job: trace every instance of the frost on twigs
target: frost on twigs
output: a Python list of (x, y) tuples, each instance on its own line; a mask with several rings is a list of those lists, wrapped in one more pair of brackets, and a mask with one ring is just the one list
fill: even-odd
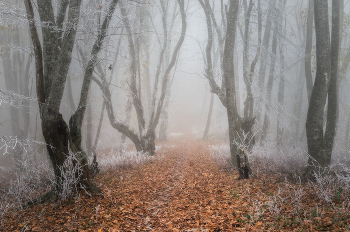
[(35, 141), (28, 139), (20, 139), (14, 136), (5, 136), (0, 139), (1, 154), (5, 156), (14, 153), (17, 148), (20, 153), (20, 157), (13, 160), (14, 164), (7, 167), (0, 167), (2, 172), (0, 186), (0, 222), (9, 210), (16, 208), (21, 208), (24, 203), (36, 198), (51, 188), (53, 179), (54, 179), (53, 171), (48, 161), (46, 151), (46, 144), (41, 142)]
[(37, 101), (37, 99), (18, 94), (10, 91), (6, 91), (6, 90), (0, 88), (0, 105), (5, 104), (7, 104), (14, 107), (18, 107), (17, 108), (23, 104), (23, 102), (28, 101)]
[(126, 168), (131, 167), (135, 165), (139, 165), (146, 162), (151, 160), (156, 159), (156, 156), (150, 156), (146, 153), (141, 152), (137, 152), (136, 150), (127, 151), (123, 149), (118, 151), (113, 151), (113, 150), (107, 153), (99, 155), (98, 158), (99, 167), (102, 173), (112, 169), (119, 168)]
[(78, 158), (75, 153), (71, 151), (70, 146), (68, 146), (68, 150), (69, 152), (66, 157), (66, 159), (63, 164), (63, 165), (59, 167), (61, 174), (61, 176), (58, 181), (60, 182), (56, 184), (61, 187), (61, 191), (57, 193), (59, 198), (62, 201), (69, 199), (74, 196), (78, 189), (82, 187), (79, 182), (80, 182), (80, 178), (82, 175), (82, 169), (80, 165), (80, 162)]
[[(289, 177), (294, 179), (298, 179), (306, 165), (308, 156), (307, 157), (306, 147), (298, 143), (292, 143), (279, 147), (276, 146), (276, 142), (272, 141), (267, 141), (262, 145), (257, 144), (250, 150), (244, 142), (245, 138), (243, 134), (242, 139), (235, 142), (239, 149), (244, 150), (248, 158), (254, 176), (259, 177), (263, 174), (276, 174)], [(231, 156), (230, 153), (230, 148), (228, 144), (218, 145), (210, 146), (210, 151), (211, 155), (220, 166), (224, 167), (230, 165)]]
[(231, 166), (231, 161), (230, 149), (229, 145), (223, 144), (221, 145), (213, 145), (209, 146), (211, 155), (219, 166), (223, 168), (230, 168)]

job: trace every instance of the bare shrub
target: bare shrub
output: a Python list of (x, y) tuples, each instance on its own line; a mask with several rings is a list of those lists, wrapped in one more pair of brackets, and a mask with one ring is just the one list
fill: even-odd
[(250, 154), (249, 158), (253, 172), (257, 177), (260, 173), (265, 174), (277, 174), (285, 176), (298, 180), (307, 164), (308, 155), (307, 154), (306, 145), (299, 143), (292, 143), (277, 147), (276, 142), (272, 141), (266, 141), (264, 144), (255, 146)]
[(223, 168), (228, 168), (232, 166), (231, 161), (230, 147), (226, 144), (222, 144), (224, 145), (213, 145), (209, 146), (210, 154), (217, 164), (219, 166)]
[[(306, 146), (298, 143), (290, 144), (279, 147), (276, 146), (276, 142), (270, 141), (266, 142), (262, 145), (255, 145), (250, 153), (244, 142), (244, 137), (239, 141), (235, 141), (236, 145), (241, 149), (245, 151), (247, 155), (254, 175), (258, 177), (262, 174), (277, 174), (290, 177), (296, 180), (299, 178), (307, 164), (308, 154), (307, 156)], [(226, 167), (232, 163), (230, 163), (231, 157), (229, 144), (219, 145), (210, 146), (210, 153), (219, 166)]]
[(99, 167), (101, 172), (106, 172), (112, 169), (119, 168), (126, 168), (131, 167), (135, 165), (138, 165), (151, 160), (155, 159), (159, 156), (151, 156), (147, 154), (134, 150), (128, 151), (123, 150), (119, 151), (112, 151), (104, 155), (102, 155), (98, 156), (98, 161)]

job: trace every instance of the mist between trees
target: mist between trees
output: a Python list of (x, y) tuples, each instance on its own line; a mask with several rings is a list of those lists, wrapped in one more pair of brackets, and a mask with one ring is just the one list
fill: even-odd
[[(259, 177), (260, 173), (284, 173), (294, 180), (317, 181), (329, 175), (335, 178), (341, 169), (342, 177), (348, 176), (350, 140), (350, 117), (348, 68), (350, 60), (350, 39), (349, 0), (325, 0), (249, 0), (245, 1), (231, 0), (138, 0), (3, 0), (0, 4), (0, 116), (0, 183), (5, 189), (16, 181), (31, 179), (35, 186), (22, 189), (16, 197), (20, 203), (29, 205), (72, 197), (80, 188), (91, 194), (100, 193), (92, 180), (99, 171), (106, 171), (114, 166), (127, 166), (158, 158), (156, 144), (161, 141), (176, 141), (184, 138), (219, 141), (227, 145), (213, 148), (212, 153), (221, 165), (235, 167), (240, 179)], [(24, 194), (30, 188), (41, 190), (28, 197)]]

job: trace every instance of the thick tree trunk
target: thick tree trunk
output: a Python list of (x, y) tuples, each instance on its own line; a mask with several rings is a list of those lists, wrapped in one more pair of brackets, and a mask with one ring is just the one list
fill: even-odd
[[(61, 171), (68, 167), (63, 166), (71, 150), (76, 158), (76, 166), (81, 172), (76, 171), (75, 176), (78, 180), (78, 188), (93, 189), (92, 185), (90, 181), (89, 168), (86, 155), (81, 149), (75, 146), (70, 135), (69, 128), (59, 112), (68, 71), (71, 62), (76, 33), (76, 28), (72, 22), (79, 21), (80, 13), (81, 0), (72, 0), (69, 5), (68, 14), (68, 23), (72, 24), (66, 28), (61, 45), (61, 36), (55, 37), (64, 30), (57, 30), (53, 34), (50, 27), (42, 28), (44, 51), (42, 49), (41, 44), (34, 19), (34, 11), (30, 0), (25, 0), (25, 3), (31, 36), (34, 48), (36, 72), (37, 93), (39, 104), (40, 114), (42, 121), (42, 130), (47, 146), (48, 153), (54, 170), (55, 180), (53, 190), (33, 203), (48, 201), (51, 196), (56, 197), (65, 195), (63, 182), (66, 180)], [(38, 5), (41, 20), (51, 25), (55, 24), (55, 19), (50, 1), (39, 1)], [(68, 0), (61, 3), (60, 13), (57, 18), (57, 24), (59, 29), (61, 29), (65, 17)], [(68, 189), (74, 192), (75, 189)]]
[[(79, 177), (79, 173), (76, 173), (76, 178), (79, 178), (78, 183), (81, 185), (76, 187), (82, 187), (89, 191), (92, 190), (92, 184), (90, 180), (89, 167), (87, 160), (86, 154), (80, 150), (75, 147), (70, 136), (69, 129), (67, 123), (63, 120), (62, 115), (58, 114), (53, 114), (49, 113), (48, 115), (42, 118), (42, 125), (44, 138), (47, 145), (48, 153), (54, 169), (55, 176), (54, 189), (58, 197), (62, 194), (64, 194), (64, 181), (67, 181), (62, 174), (62, 168), (68, 168), (64, 164), (69, 154), (72, 152), (77, 156), (78, 163), (74, 163), (81, 169), (81, 174)], [(70, 191), (74, 191), (74, 189)]]
[(230, 0), (230, 4), (229, 9), (227, 16), (227, 30), (225, 42), (224, 53), (224, 73), (226, 88), (226, 101), (229, 129), (230, 148), (231, 156), (231, 160), (234, 166), (238, 166), (237, 167), (239, 174), (239, 178), (243, 179), (249, 178), (249, 171), (250, 173), (249, 165), (247, 157), (238, 147), (235, 141), (239, 141), (237, 136), (239, 136), (241, 127), (241, 121), (239, 116), (237, 110), (235, 83), (233, 59), (234, 51), (235, 40), (236, 30), (236, 26), (238, 11), (239, 1), (235, 0)]
[(314, 17), (315, 15), (316, 45), (316, 52), (317, 66), (315, 82), (310, 99), (306, 124), (306, 131), (308, 146), (308, 152), (311, 157), (309, 159), (309, 165), (304, 174), (305, 177), (310, 178), (314, 169), (315, 165), (318, 166), (325, 167), (327, 163), (325, 155), (325, 149), (323, 127), (323, 117), (329, 86), (331, 75), (331, 66), (330, 53), (331, 55), (328, 16), (328, 2), (321, 0), (315, 0)]
[(330, 83), (328, 91), (328, 101), (327, 118), (327, 122), (325, 134), (325, 151), (326, 165), (330, 165), (331, 161), (332, 153), (336, 132), (338, 117), (338, 83), (338, 68), (340, 33), (340, 1), (336, 0), (332, 0), (332, 20), (331, 55), (331, 74)]

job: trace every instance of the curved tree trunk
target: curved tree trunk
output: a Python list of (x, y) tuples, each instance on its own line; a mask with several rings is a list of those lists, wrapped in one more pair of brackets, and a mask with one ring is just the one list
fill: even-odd
[[(93, 189), (90, 179), (89, 167), (86, 155), (80, 147), (80, 143), (76, 145), (75, 141), (81, 141), (80, 132), (78, 138), (71, 138), (72, 133), (59, 111), (66, 82), (69, 68), (72, 58), (72, 52), (74, 47), (76, 34), (77, 30), (75, 22), (79, 22), (80, 14), (81, 0), (74, 0), (70, 1), (62, 0), (57, 17), (54, 16), (53, 7), (51, 1), (38, 1), (38, 9), (41, 21), (51, 25), (55, 25), (55, 27), (42, 27), (42, 38), (43, 50), (34, 18), (34, 13), (31, 0), (25, 0), (25, 4), (32, 42), (34, 47), (36, 74), (36, 88), (39, 105), (40, 114), (42, 121), (42, 130), (47, 146), (48, 153), (54, 170), (55, 180), (53, 190), (33, 203), (47, 201), (52, 196), (56, 197), (65, 195), (63, 182), (65, 181), (65, 177), (62, 172), (67, 168), (65, 162), (68, 156), (73, 153), (75, 157), (73, 164), (76, 167), (75, 172), (75, 178), (78, 178), (77, 187), (89, 190)], [(69, 25), (63, 29), (63, 23), (66, 17)], [(86, 102), (86, 98), (82, 95), (81, 100)], [(74, 189), (69, 189), (69, 191), (74, 191)]]

